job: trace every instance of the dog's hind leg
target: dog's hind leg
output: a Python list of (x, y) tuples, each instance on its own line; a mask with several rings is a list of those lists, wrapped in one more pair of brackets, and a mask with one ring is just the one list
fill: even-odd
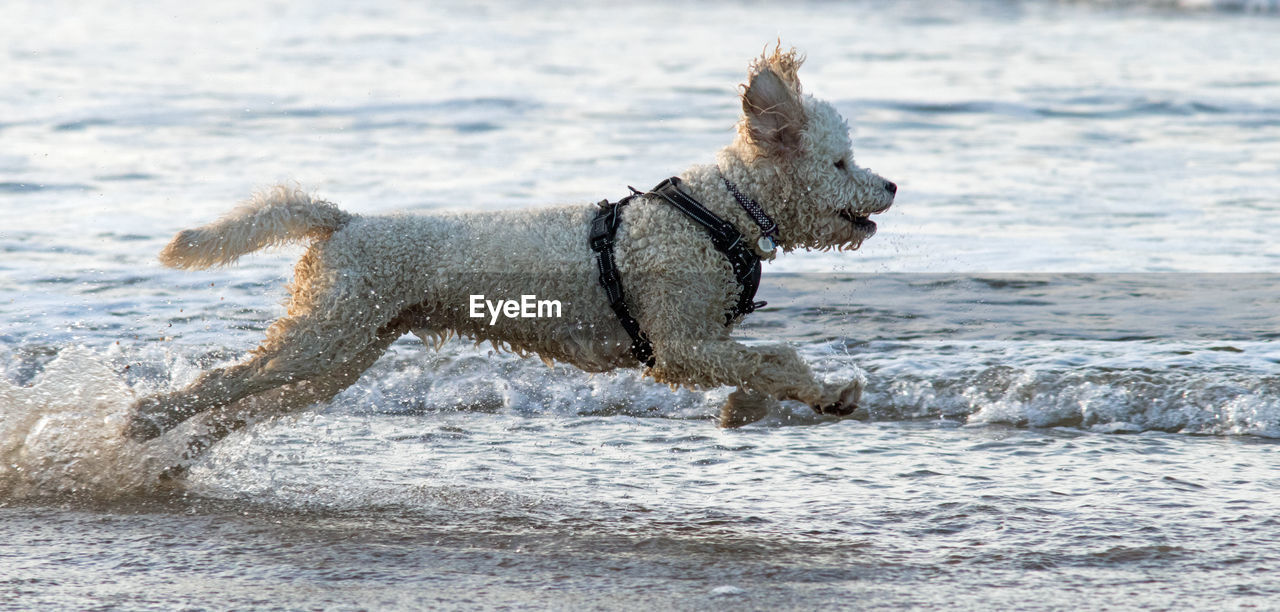
[(254, 420), (282, 414), (329, 400), (356, 382), (360, 377), (406, 330), (404, 326), (393, 325), (383, 329), (377, 339), (353, 358), (320, 376), (246, 397), (231, 405), (209, 411), (202, 415), (197, 434), (188, 441), (182, 464), (170, 469), (166, 476), (173, 477), (180, 475), (185, 465), (223, 438)]
[[(246, 362), (206, 372), (190, 385), (177, 392), (145, 398), (135, 404), (135, 413), (128, 427), (128, 435), (137, 440), (144, 441), (158, 436), (189, 418), (206, 411), (226, 408), (247, 397), (277, 388), (313, 380), (317, 397), (350, 376), (330, 376), (335, 373), (349, 370), (362, 372), (368, 365), (357, 368), (372, 352), (380, 355), (387, 345), (407, 329), (396, 320), (367, 331), (366, 324), (318, 317), (314, 311), (301, 316), (284, 318), (276, 322), (268, 332), (268, 338)], [(353, 378), (331, 392), (330, 396), (354, 382)], [(329, 375), (333, 380), (320, 380)]]

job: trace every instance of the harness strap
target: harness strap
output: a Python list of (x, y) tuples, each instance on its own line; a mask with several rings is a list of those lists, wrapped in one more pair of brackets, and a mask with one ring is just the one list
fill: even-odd
[(758, 245), (762, 251), (773, 251), (778, 245), (778, 235), (779, 229), (777, 224), (755, 200), (742, 194), (735, 185), (726, 178), (721, 171), (720, 175), (724, 185), (743, 209), (752, 219), (762, 232)]
[[(726, 315), (726, 326), (767, 303), (753, 301), (759, 285), (761, 270), (760, 258), (742, 242), (742, 236), (731, 223), (721, 219), (679, 188), (681, 181), (675, 176), (663, 181), (646, 195), (657, 195), (706, 229), (710, 235), (713, 245), (726, 256), (742, 289), (738, 301)], [(632, 340), (630, 351), (637, 360), (650, 368), (655, 364), (652, 345), (627, 305), (614, 255), (615, 237), (621, 218), (621, 209), (641, 193), (632, 188), (633, 194), (615, 203), (603, 200), (598, 204), (599, 210), (592, 221), (589, 242), (591, 248), (596, 254), (600, 285), (605, 289), (611, 308)]]
[(632, 355), (641, 363), (649, 367), (654, 365), (652, 346), (647, 336), (641, 330), (638, 322), (631, 313), (627, 305), (614, 255), (614, 248), (616, 232), (620, 222), (621, 209), (635, 196), (631, 195), (614, 204), (604, 200), (598, 203), (599, 209), (591, 224), (590, 243), (591, 249), (596, 253), (600, 284), (605, 290), (609, 304), (632, 341), (629, 349)]
[(650, 192), (661, 197), (696, 222), (704, 226), (711, 236), (713, 246), (724, 254), (729, 261), (737, 281), (742, 287), (738, 302), (726, 315), (726, 326), (736, 319), (764, 306), (765, 302), (754, 302), (754, 297), (758, 289), (761, 272), (760, 258), (744, 242), (741, 235), (733, 224), (717, 216), (679, 188), (681, 181), (678, 177), (670, 177), (659, 184)]

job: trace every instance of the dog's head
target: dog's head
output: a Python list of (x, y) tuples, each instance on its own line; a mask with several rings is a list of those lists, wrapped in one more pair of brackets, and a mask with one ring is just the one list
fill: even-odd
[(867, 216), (888, 210), (898, 189), (894, 183), (854, 164), (848, 125), (830, 104), (803, 93), (796, 73), (803, 60), (794, 50), (782, 52), (780, 47), (752, 64), (747, 82), (742, 88), (743, 115), (735, 142), (723, 151), (721, 166), (734, 168), (730, 180), (741, 180), (740, 188), (760, 202), (780, 226), (779, 240), (784, 250), (802, 249), (855, 248), (875, 233), (876, 225)]

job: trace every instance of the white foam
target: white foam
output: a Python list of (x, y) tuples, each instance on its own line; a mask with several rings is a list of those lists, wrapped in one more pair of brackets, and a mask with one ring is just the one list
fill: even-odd
[(1065, 372), (1050, 370), (1010, 368), (1002, 378), (968, 386), (961, 394), (973, 409), (966, 421), (972, 424), (996, 423), (1035, 427), (1081, 426), (1098, 433), (1132, 433), (1151, 430), (1220, 435), (1280, 436), (1280, 404), (1273, 379), (1248, 374), (1223, 374), (1211, 371), (1185, 372), (1178, 370), (1155, 371), (1131, 370), (1120, 372)]
[(93, 498), (109, 498), (132, 494), (157, 486), (160, 473), (178, 459), (182, 445), (166, 443), (137, 444), (122, 434), (134, 394), (101, 357), (82, 347), (62, 350), (29, 387), (22, 387), (0, 380), (0, 500), (58, 496), (73, 494)]

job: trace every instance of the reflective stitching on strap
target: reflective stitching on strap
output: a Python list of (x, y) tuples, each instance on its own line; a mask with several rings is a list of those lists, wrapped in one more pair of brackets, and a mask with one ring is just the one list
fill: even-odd
[(774, 238), (778, 230), (778, 226), (757, 202), (741, 193), (736, 186), (721, 174), (721, 178), (724, 184), (739, 204), (748, 214), (760, 229), (763, 235)]
[(722, 171), (716, 168), (725, 186), (741, 207), (751, 218), (760, 229), (763, 237), (768, 239), (773, 249), (778, 245), (777, 235), (779, 227), (757, 202), (741, 193), (736, 186), (725, 177)]

